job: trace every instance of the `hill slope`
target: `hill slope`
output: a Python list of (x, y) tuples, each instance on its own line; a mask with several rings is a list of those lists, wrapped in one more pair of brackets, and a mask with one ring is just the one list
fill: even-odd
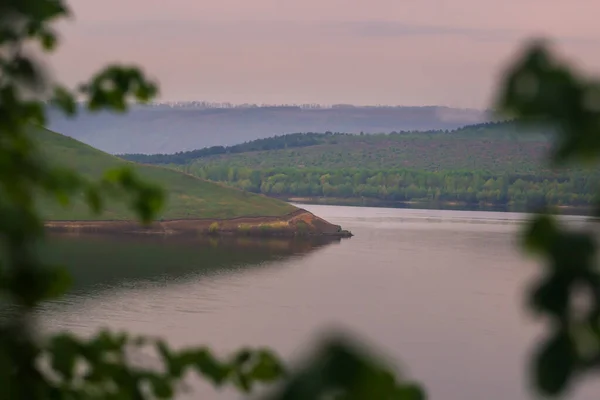
[(371, 135), (325, 134), (296, 134), (260, 140), (226, 148), (211, 148), (198, 151), (171, 155), (129, 155), (123, 156), (140, 162), (166, 164), (203, 178), (224, 183), (250, 191), (297, 201), (317, 201), (335, 204), (367, 204), (372, 200), (383, 202), (406, 202), (464, 204), (475, 206), (514, 206), (532, 208), (545, 204), (564, 206), (586, 207), (592, 204), (600, 179), (600, 167), (551, 169), (546, 160), (552, 141), (548, 130), (529, 128), (525, 131), (513, 123), (488, 123), (464, 127), (453, 131), (406, 132)]
[(349, 107), (310, 109), (295, 107), (256, 107), (218, 108), (151, 106), (134, 108), (124, 116), (104, 113), (91, 115), (83, 112), (75, 120), (67, 119), (56, 112), (50, 115), (50, 129), (60, 132), (112, 154), (125, 153), (170, 153), (214, 146), (230, 145), (260, 138), (294, 132), (325, 132), (372, 133), (408, 130), (452, 129), (468, 124), (482, 122), (488, 119), (484, 112), (473, 110), (462, 110), (443, 107)]
[(227, 147), (215, 147), (169, 155), (152, 155), (130, 154), (122, 155), (128, 160), (151, 164), (174, 164), (195, 167), (213, 166), (226, 167), (234, 166), (254, 169), (277, 168), (323, 168), (332, 170), (350, 168), (387, 169), (392, 168), (405, 168), (429, 171), (446, 170), (482, 170), (496, 173), (509, 172), (528, 173), (539, 170), (550, 146), (547, 136), (531, 131), (525, 133), (510, 121), (466, 126), (449, 132), (441, 131), (407, 132), (367, 135), (343, 134), (323, 134), (311, 133), (284, 135)]
[[(299, 209), (290, 204), (263, 196), (249, 193), (203, 180), (175, 171), (159, 167), (137, 165), (108, 154), (68, 137), (46, 130), (39, 130), (34, 134), (49, 162), (71, 167), (89, 177), (99, 177), (105, 169), (126, 164), (134, 166), (139, 175), (148, 181), (158, 184), (168, 193), (167, 204), (159, 218), (163, 219), (230, 218), (246, 216), (260, 216), (277, 217), (286, 215)], [(42, 212), (48, 220), (124, 220), (132, 218), (132, 214), (123, 202), (110, 202), (104, 214), (98, 217), (89, 213), (82, 197), (74, 199), (69, 208), (65, 209), (51, 201), (43, 201), (40, 205)]]

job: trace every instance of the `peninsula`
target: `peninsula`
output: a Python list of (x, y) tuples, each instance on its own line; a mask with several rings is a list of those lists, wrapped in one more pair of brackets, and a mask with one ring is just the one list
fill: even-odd
[(112, 201), (107, 203), (102, 214), (94, 215), (88, 208), (83, 195), (76, 196), (66, 208), (50, 198), (40, 202), (39, 207), (46, 221), (46, 228), (52, 231), (102, 233), (135, 233), (173, 235), (220, 235), (271, 236), (351, 236), (350, 232), (342, 230), (340, 226), (332, 224), (305, 210), (296, 207), (286, 202), (208, 181), (177, 171), (163, 167), (138, 164), (110, 155), (76, 140), (48, 130), (39, 130), (34, 134), (44, 155), (54, 165), (72, 168), (87, 177), (98, 178), (107, 169), (129, 164), (144, 180), (161, 186), (167, 195), (165, 206), (155, 222), (147, 227), (135, 222), (134, 215), (124, 202)]

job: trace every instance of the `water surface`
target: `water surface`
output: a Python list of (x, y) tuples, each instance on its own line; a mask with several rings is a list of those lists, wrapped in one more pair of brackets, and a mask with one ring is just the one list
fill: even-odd
[[(44, 323), (49, 329), (67, 329), (86, 334), (104, 326), (136, 332), (162, 335), (177, 345), (210, 344), (218, 350), (229, 351), (244, 345), (270, 345), (292, 360), (302, 355), (321, 333), (333, 327), (348, 329), (394, 361), (398, 368), (424, 383), (433, 399), (456, 400), (474, 399), (499, 400), (531, 399), (524, 376), (527, 358), (541, 328), (523, 309), (523, 293), (540, 268), (534, 261), (523, 258), (515, 244), (515, 237), (525, 214), (319, 206), (303, 206), (310, 211), (353, 232), (355, 237), (330, 244), (263, 244), (175, 243), (157, 240), (60, 239), (53, 248), (52, 259), (67, 261), (76, 273), (76, 287), (70, 295), (60, 301), (48, 305), (42, 310)], [(600, 395), (600, 387), (588, 385), (571, 397), (580, 400), (597, 399)], [(201, 387), (208, 398), (235, 398), (229, 391), (217, 395)]]

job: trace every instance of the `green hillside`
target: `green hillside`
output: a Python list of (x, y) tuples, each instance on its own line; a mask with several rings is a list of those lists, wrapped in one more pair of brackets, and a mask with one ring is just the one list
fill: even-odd
[(256, 169), (275, 168), (322, 168), (326, 169), (361, 168), (375, 169), (406, 168), (429, 171), (446, 170), (480, 170), (498, 173), (508, 172), (527, 173), (538, 170), (550, 146), (548, 138), (538, 132), (531, 131), (525, 132), (513, 122), (475, 124), (452, 131), (394, 132), (386, 134), (298, 133), (257, 140), (228, 147), (219, 146), (168, 155), (149, 155), (133, 154), (123, 155), (126, 159), (142, 163), (188, 165), (192, 167), (215, 166), (232, 166)]
[(367, 204), (371, 201), (385, 202), (454, 203), (471, 206), (515, 206), (516, 210), (544, 205), (588, 207), (596, 200), (594, 194), (600, 183), (600, 167), (551, 169), (546, 160), (552, 150), (548, 132), (539, 128), (523, 128), (511, 121), (474, 125), (451, 131), (407, 132), (394, 132), (387, 134), (354, 135), (337, 133), (299, 133), (258, 140), (227, 147), (216, 147), (168, 155), (125, 155), (128, 159), (146, 163), (167, 165), (201, 178), (223, 183), (252, 192), (294, 200), (311, 199), (334, 204)]
[[(285, 202), (227, 187), (216, 183), (208, 182), (180, 172), (156, 166), (142, 166), (117, 158), (71, 138), (46, 130), (38, 130), (35, 135), (44, 154), (52, 163), (73, 168), (87, 177), (100, 177), (104, 170), (126, 164), (134, 166), (139, 175), (149, 182), (159, 184), (168, 194), (166, 205), (159, 217), (163, 219), (211, 218), (230, 218), (242, 216), (282, 216), (297, 209)], [(97, 217), (89, 212), (82, 195), (65, 208), (50, 200), (41, 202), (40, 207), (43, 214), (49, 220), (88, 220), (92, 219), (115, 220), (131, 219), (133, 215), (124, 203), (115, 201), (107, 203), (105, 213)]]

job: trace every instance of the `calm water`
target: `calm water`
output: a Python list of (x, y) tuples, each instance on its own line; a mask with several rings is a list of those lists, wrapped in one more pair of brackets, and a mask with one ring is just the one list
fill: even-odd
[[(318, 206), (303, 206), (311, 211), (356, 233), (353, 238), (332, 243), (290, 243), (278, 241), (267, 243), (183, 243), (154, 239), (57, 239), (48, 257), (66, 262), (72, 267), (77, 283), (72, 293), (63, 300), (47, 305), (41, 312), (44, 324), (50, 329), (67, 329), (86, 334), (105, 326), (142, 333), (163, 335), (176, 345), (208, 344), (227, 352), (243, 345), (270, 345), (292, 360), (302, 355), (306, 348), (331, 328), (346, 328), (392, 359), (400, 370), (425, 383), (432, 399), (457, 400), (473, 399), (500, 400), (530, 398), (524, 378), (527, 357), (542, 327), (523, 311), (523, 292), (538, 270), (535, 261), (525, 259), (518, 253), (514, 241), (523, 214)], [(588, 385), (572, 397), (580, 400), (597, 399), (600, 395), (600, 387)], [(229, 392), (217, 394), (202, 386), (197, 389), (209, 398), (236, 398)]]

